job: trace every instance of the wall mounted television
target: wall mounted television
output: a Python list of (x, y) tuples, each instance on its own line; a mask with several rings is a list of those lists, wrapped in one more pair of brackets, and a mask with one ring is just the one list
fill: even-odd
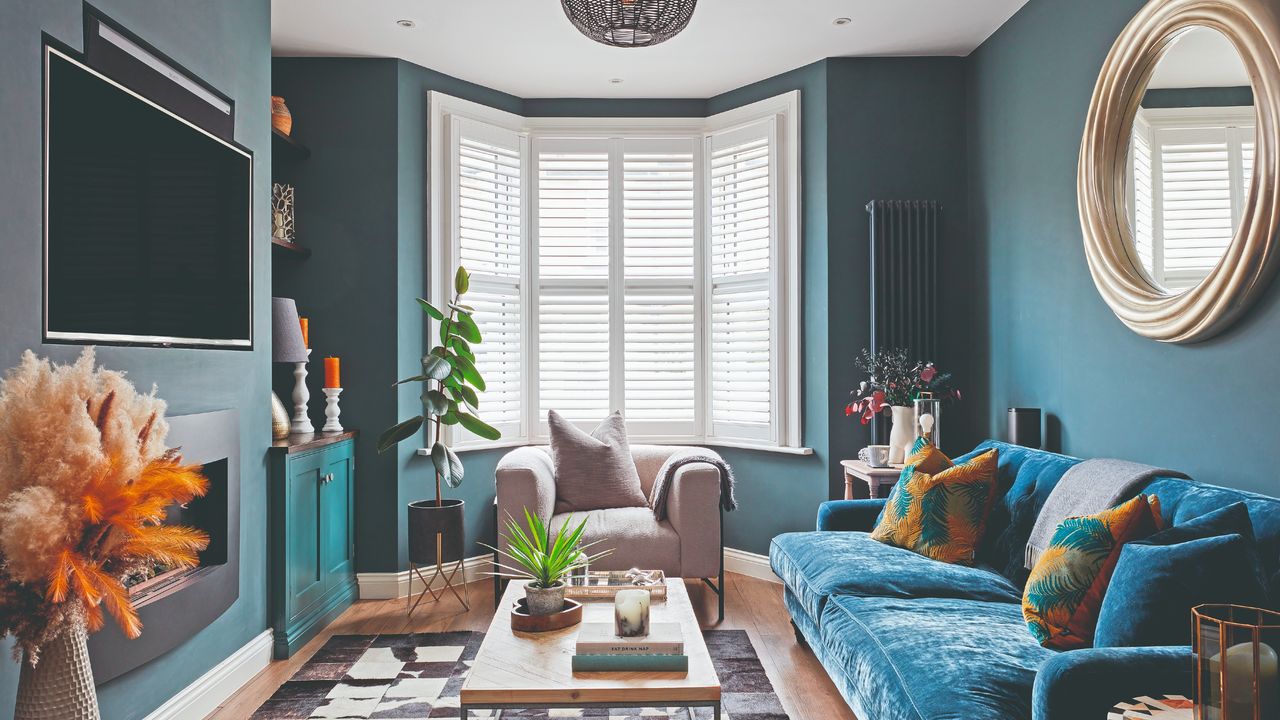
[(253, 341), (252, 304), (252, 154), (175, 115), (54, 48), (45, 47), (44, 248), (44, 337), (46, 342), (250, 349)]

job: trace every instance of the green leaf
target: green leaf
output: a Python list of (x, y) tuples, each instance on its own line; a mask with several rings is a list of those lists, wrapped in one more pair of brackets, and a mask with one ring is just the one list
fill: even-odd
[(421, 382), (431, 379), (424, 375), (419, 375), (400, 380), (393, 384), (393, 387), (403, 384), (414, 382)]
[(421, 415), (408, 420), (404, 421), (383, 432), (378, 441), (378, 452), (381, 453), (412, 436), (421, 428), (424, 419)]
[(458, 417), (455, 413), (450, 412), (443, 415), (438, 418), (439, 422), (445, 425), (457, 425), (460, 421)]
[(469, 314), (463, 313), (459, 313), (456, 325), (452, 331), (455, 335), (459, 336), (472, 343), (478, 343), (482, 342), (481, 334), (473, 318)]
[(477, 389), (482, 392), (486, 389), (485, 383), (477, 369), (470, 361), (458, 356), (456, 359), (457, 369), (463, 378)]
[(462, 400), (468, 404), (471, 408), (478, 408), (479, 402), (478, 396), (475, 390), (468, 386), (464, 386), (459, 387), (459, 391), (462, 396)]
[(423, 311), (432, 318), (438, 321), (443, 321), (444, 317), (442, 312), (426, 300), (418, 297), (417, 301)]
[(447, 359), (435, 354), (430, 353), (423, 356), (422, 361), (423, 375), (433, 380), (444, 380), (453, 370), (452, 363)]
[(439, 416), (450, 412), (452, 404), (443, 393), (435, 389), (428, 389), (422, 393), (421, 398), (424, 409), (429, 416)]
[(474, 363), (475, 361), (475, 355), (467, 341), (457, 336), (452, 336), (448, 342), (448, 346), (457, 356), (464, 357)]
[(469, 274), (464, 267), (459, 266), (456, 272), (454, 284), (456, 293), (461, 296), (469, 290)]
[(431, 449), (431, 458), (437, 473), (447, 483), (450, 477), (450, 469), (448, 461), (447, 449), (441, 442), (435, 442)]
[(474, 416), (466, 413), (457, 413), (459, 423), (465, 428), (471, 432), (487, 440), (497, 440), (501, 438), (501, 432)]
[(456, 488), (460, 486), (464, 476), (464, 468), (461, 460), (451, 448), (445, 447), (450, 471), (445, 483), (452, 488)]
[(472, 306), (459, 303), (450, 303), (449, 307), (454, 310), (460, 312), (464, 312), (470, 314), (474, 314), (475, 308)]

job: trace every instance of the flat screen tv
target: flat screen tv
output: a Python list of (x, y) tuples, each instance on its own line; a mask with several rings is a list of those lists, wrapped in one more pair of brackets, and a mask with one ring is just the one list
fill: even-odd
[(44, 334), (47, 342), (234, 348), (252, 348), (252, 154), (207, 132), (53, 48), (45, 48), (45, 223)]

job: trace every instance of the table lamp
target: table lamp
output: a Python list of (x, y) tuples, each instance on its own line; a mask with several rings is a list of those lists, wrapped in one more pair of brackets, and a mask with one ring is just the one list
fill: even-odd
[(294, 364), (295, 387), (293, 392), (294, 416), (289, 427), (289, 433), (314, 433), (314, 428), (308, 417), (308, 409), (309, 393), (306, 386), (307, 364), (311, 350), (307, 347), (302, 334), (299, 316), (294, 299), (272, 297), (272, 327), (273, 333), (272, 362)]

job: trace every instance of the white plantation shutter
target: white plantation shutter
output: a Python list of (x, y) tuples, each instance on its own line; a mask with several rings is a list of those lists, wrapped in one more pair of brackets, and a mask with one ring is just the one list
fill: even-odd
[(1151, 127), (1140, 114), (1135, 119), (1130, 156), (1130, 176), (1135, 180), (1128, 189), (1129, 196), (1130, 227), (1133, 236), (1140, 264), (1154, 278), (1156, 265), (1154, 223), (1154, 192), (1152, 168)]
[(710, 330), (710, 407), (711, 433), (717, 437), (774, 440), (775, 393), (774, 358), (776, 319), (774, 264), (777, 230), (774, 162), (775, 124), (770, 120), (710, 137), (709, 147)]
[[(472, 120), (455, 118), (452, 124), (454, 168), (452, 227), (456, 243), (454, 258), (471, 273), (471, 288), (463, 301), (475, 308), (474, 317), (484, 340), (473, 348), (477, 367), (487, 383), (478, 409), (480, 417), (508, 436), (520, 436), (522, 417), (522, 292), (523, 278), (522, 247), (523, 240), (522, 189), (523, 139), (516, 133)], [(479, 439), (461, 428), (459, 440), (466, 442)], [(451, 276), (441, 279), (451, 287)]]
[(693, 141), (627, 140), (622, 157), (622, 212), (624, 299), (624, 413), (632, 430), (643, 434), (690, 435), (697, 431), (697, 316), (695, 276), (695, 174)]
[(610, 226), (610, 168), (608, 147), (597, 143), (561, 143), (550, 141), (537, 145), (538, 308), (536, 329), (538, 348), (538, 422), (545, 424), (547, 411), (554, 409), (568, 420), (594, 426), (611, 411), (609, 272)]

